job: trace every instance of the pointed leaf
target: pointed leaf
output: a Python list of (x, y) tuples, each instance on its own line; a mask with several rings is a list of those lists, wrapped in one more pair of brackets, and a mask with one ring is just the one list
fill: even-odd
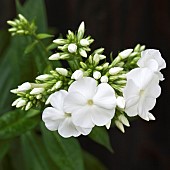
[(26, 48), (24, 52), (26, 54), (27, 54), (33, 51), (35, 47), (38, 42), (36, 39), (35, 41), (32, 42), (34, 43), (29, 44)]
[(108, 133), (104, 127), (94, 127), (92, 131), (89, 135), (90, 138), (94, 141), (102, 145), (107, 148), (110, 152), (114, 152), (113, 151), (110, 141)]

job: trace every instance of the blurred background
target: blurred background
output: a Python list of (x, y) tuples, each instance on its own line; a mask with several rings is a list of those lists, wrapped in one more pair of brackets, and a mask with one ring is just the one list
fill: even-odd
[[(129, 170), (153, 170), (166, 170), (170, 169), (170, 113), (169, 109), (170, 103), (170, 80), (168, 76), (170, 69), (168, 68), (168, 64), (170, 61), (170, 1), (166, 0), (142, 0), (140, 1), (132, 0), (63, 0), (45, 0), (48, 20), (48, 24), (51, 30), (57, 30), (56, 33), (66, 34), (67, 29), (76, 30), (81, 21), (85, 21), (86, 27), (86, 35), (90, 34), (95, 40), (95, 45), (92, 45), (92, 49), (103, 47), (105, 48), (105, 54), (109, 55), (109, 53), (113, 51), (113, 57), (120, 51), (127, 48), (133, 48), (138, 43), (146, 45), (146, 48), (150, 48), (159, 49), (163, 57), (167, 61), (167, 68), (162, 71), (165, 77), (165, 81), (161, 82), (162, 92), (161, 96), (158, 99), (155, 107), (152, 112), (156, 118), (156, 121), (145, 122), (144, 120), (138, 119), (137, 121), (131, 122), (131, 128), (126, 128), (126, 132), (124, 135), (115, 128), (109, 130), (111, 141), (115, 153), (112, 154), (103, 147), (96, 144), (84, 137), (79, 138), (82, 147), (97, 156), (106, 166), (110, 170), (124, 170), (125, 168)], [(6, 23), (7, 20), (12, 19), (16, 16), (15, 5), (15, 0), (0, 0), (0, 29), (7, 29), (8, 27)]]

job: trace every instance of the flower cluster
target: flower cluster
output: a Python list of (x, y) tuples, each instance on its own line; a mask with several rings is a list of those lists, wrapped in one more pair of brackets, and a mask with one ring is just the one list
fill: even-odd
[[(44, 110), (42, 114), (42, 118), (47, 128), (52, 131), (56, 131), (57, 130), (60, 135), (66, 138), (72, 136), (76, 137), (80, 135), (88, 135), (95, 126), (105, 126), (108, 130), (113, 123), (124, 133), (124, 125), (128, 127), (130, 126), (128, 119), (133, 116), (139, 115), (143, 120), (153, 120), (156, 118), (149, 112), (155, 105), (156, 99), (162, 91), (158, 83), (164, 79), (160, 70), (166, 67), (166, 64), (159, 51), (152, 49), (145, 50), (145, 46), (138, 45), (133, 49), (127, 49), (119, 53), (114, 60), (110, 56), (110, 63), (106, 61), (107, 56), (103, 54), (104, 48), (95, 49), (92, 53), (90, 46), (94, 40), (89, 36), (85, 36), (85, 26), (83, 21), (79, 27), (76, 34), (69, 30), (65, 39), (60, 37), (54, 40), (52, 47), (56, 52), (49, 57), (49, 60), (59, 60), (62, 65), (62, 60), (65, 60), (68, 64), (68, 68), (57, 68), (46, 74), (39, 75), (33, 83), (27, 82), (10, 91), (20, 97), (14, 101), (11, 105), (26, 110), (28, 110), (33, 107), (44, 108), (45, 105), (49, 105)], [(13, 26), (11, 21), (9, 24)]]

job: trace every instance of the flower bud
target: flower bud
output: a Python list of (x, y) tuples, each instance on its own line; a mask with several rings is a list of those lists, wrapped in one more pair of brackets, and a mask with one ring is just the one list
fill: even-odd
[(19, 108), (26, 105), (26, 100), (21, 99), (21, 101), (20, 99), (16, 105), (16, 108)]
[(42, 93), (46, 90), (43, 88), (35, 88), (29, 93), (32, 95), (37, 95)]
[(25, 108), (26, 112), (28, 110), (32, 107), (32, 103), (33, 102), (29, 101), (26, 106)]
[(86, 39), (81, 39), (80, 41), (80, 45), (84, 46), (88, 46), (89, 45), (89, 41)]
[(16, 26), (17, 25), (16, 22), (9, 20), (8, 19), (7, 23), (12, 26)]
[(86, 51), (81, 48), (79, 50), (80, 55), (83, 57), (87, 58), (87, 54)]
[(67, 41), (64, 39), (57, 39), (52, 41), (54, 42), (52, 43), (55, 43), (59, 45), (64, 45)]
[(37, 101), (38, 100), (42, 98), (42, 96), (43, 95), (39, 94), (37, 95), (36, 96)]
[(127, 49), (119, 53), (119, 56), (123, 59), (127, 58), (131, 53), (132, 53), (133, 49)]
[(59, 60), (60, 59), (60, 55), (61, 54), (57, 53), (52, 55), (49, 57), (49, 60)]
[(12, 104), (12, 106), (16, 106), (19, 101), (23, 99), (21, 98), (19, 98), (15, 100)]
[(150, 113), (148, 114), (149, 120), (155, 120), (155, 116), (154, 118), (153, 114)]
[(61, 74), (59, 75), (67, 76), (68, 74), (68, 70), (64, 68), (56, 68), (57, 73)]
[(87, 67), (87, 66), (84, 62), (80, 62), (81, 67), (84, 69), (88, 68)]
[(23, 92), (31, 89), (31, 84), (28, 82), (23, 83), (22, 85), (18, 86), (18, 90), (17, 88), (18, 92)]
[(58, 81), (57, 83), (56, 81), (55, 88), (55, 89), (59, 89), (62, 85), (63, 84), (62, 81)]
[(45, 103), (45, 105), (51, 104), (50, 103), (51, 94), (47, 99)]
[(119, 121), (123, 123), (125, 126), (129, 127), (130, 125), (128, 120), (122, 113), (121, 116), (120, 114), (118, 118), (119, 120)]
[(72, 43), (68, 45), (68, 51), (71, 53), (75, 53), (77, 50), (77, 45)]
[(102, 60), (106, 58), (106, 56), (104, 55), (99, 55), (99, 59)]
[(114, 67), (110, 69), (109, 72), (110, 75), (114, 75), (119, 73), (119, 72), (123, 70), (123, 68), (119, 67)]
[(12, 93), (17, 94), (18, 92), (18, 90), (17, 89), (13, 89), (9, 91)]
[(106, 76), (102, 76), (100, 80), (102, 83), (107, 83), (108, 81), (108, 77)]
[(116, 100), (116, 103), (119, 108), (123, 109), (125, 106), (125, 100), (122, 96), (118, 96)]
[(36, 77), (36, 81), (37, 80), (43, 81), (48, 80), (52, 78), (53, 78), (53, 76), (48, 74), (44, 74), (42, 75), (38, 75), (40, 76)]
[(101, 78), (101, 73), (98, 71), (94, 71), (93, 74), (93, 78), (97, 80)]
[(95, 54), (93, 58), (93, 60), (95, 63), (96, 66), (99, 62), (100, 60), (99, 54)]
[(77, 36), (79, 40), (83, 38), (85, 30), (85, 26), (84, 22), (81, 22), (80, 27), (79, 25)]
[(72, 74), (71, 79), (73, 79), (77, 80), (82, 78), (83, 76), (83, 71), (81, 70), (77, 70)]
[(105, 125), (107, 129), (109, 129), (111, 125), (111, 121), (110, 121)]
[(120, 130), (124, 133), (125, 132), (123, 124), (118, 120), (115, 120), (115, 124), (119, 130)]

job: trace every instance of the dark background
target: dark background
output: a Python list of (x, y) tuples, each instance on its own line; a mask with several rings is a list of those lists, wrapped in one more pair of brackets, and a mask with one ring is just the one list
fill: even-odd
[[(169, 70), (168, 65), (170, 58), (170, 1), (166, 0), (95, 0), (46, 0), (46, 4), (48, 17), (48, 23), (51, 28), (57, 28), (60, 33), (65, 34), (68, 29), (76, 30), (81, 21), (85, 21), (86, 27), (86, 35), (90, 34), (96, 41), (92, 48), (105, 47), (105, 54), (109, 54), (112, 50), (115, 57), (117, 52), (127, 48), (132, 48), (138, 43), (145, 44), (147, 48), (152, 48), (159, 49), (167, 63), (167, 68), (163, 72), (166, 81), (161, 82), (162, 92), (161, 96), (158, 99), (155, 107), (152, 112), (156, 118), (156, 121), (145, 122), (144, 120), (139, 119), (131, 123), (131, 128), (126, 128), (126, 132), (124, 135), (115, 128), (110, 129), (109, 133), (115, 153), (111, 154), (102, 147), (96, 144), (95, 144), (85, 137), (80, 137), (80, 141), (82, 146), (89, 151), (94, 154), (107, 166), (109, 170), (122, 170), (126, 169), (131, 170), (166, 170), (170, 169), (170, 128), (169, 124), (170, 118), (170, 114), (169, 110), (170, 104), (170, 81), (168, 77)], [(6, 21), (16, 16), (14, 0), (0, 0), (0, 28), (7, 28)]]

